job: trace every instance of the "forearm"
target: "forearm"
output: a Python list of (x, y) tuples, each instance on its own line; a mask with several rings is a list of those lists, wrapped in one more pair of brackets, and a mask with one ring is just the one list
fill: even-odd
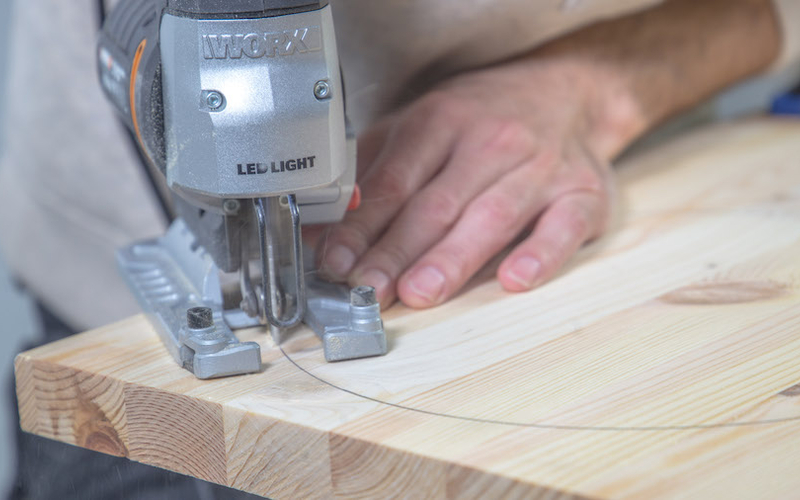
[(730, 84), (763, 70), (778, 56), (781, 42), (778, 23), (770, 0), (671, 0), (656, 8), (626, 17), (597, 24), (555, 41), (533, 52), (529, 58), (539, 64), (558, 64), (570, 68), (577, 78), (586, 79), (593, 109), (591, 113), (596, 142), (602, 154), (613, 157), (644, 132), (668, 117), (699, 103)]

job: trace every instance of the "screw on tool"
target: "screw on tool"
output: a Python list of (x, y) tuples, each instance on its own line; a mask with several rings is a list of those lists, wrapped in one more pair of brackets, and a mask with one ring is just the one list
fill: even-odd
[(350, 298), (351, 305), (357, 307), (362, 307), (371, 306), (377, 303), (376, 292), (374, 288), (369, 286), (359, 286), (351, 289)]
[(239, 213), (241, 207), (241, 203), (236, 199), (226, 199), (223, 203), (223, 210), (226, 215), (235, 215)]
[(331, 88), (329, 83), (325, 80), (321, 80), (316, 82), (314, 86), (314, 94), (317, 99), (320, 100), (328, 99), (331, 95)]
[(207, 307), (194, 307), (187, 310), (187, 320), (188, 328), (192, 330), (202, 330), (214, 326), (213, 314), (211, 308)]
[(224, 98), (223, 98), (222, 94), (216, 91), (209, 91), (206, 97), (206, 103), (208, 107), (212, 110), (217, 110), (221, 108), (224, 102)]

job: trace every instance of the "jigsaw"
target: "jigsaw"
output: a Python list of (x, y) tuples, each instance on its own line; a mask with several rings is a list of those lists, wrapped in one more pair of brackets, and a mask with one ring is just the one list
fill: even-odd
[(118, 259), (123, 275), (177, 362), (202, 379), (255, 372), (261, 369), (260, 347), (254, 342), (239, 342), (232, 330), (266, 324), (279, 344), (287, 331), (304, 321), (320, 337), (328, 362), (386, 354), (386, 338), (374, 289), (328, 283), (309, 270), (313, 261), (302, 245), (301, 224), (336, 223), (359, 199), (355, 178), (355, 137), (345, 115), (344, 89), (339, 65), (331, 9), (326, 0), (128, 0), (118, 3), (105, 22), (98, 41), (98, 71), (103, 90), (134, 135), (149, 168), (164, 175), (173, 196), (176, 218), (163, 237), (119, 250)]

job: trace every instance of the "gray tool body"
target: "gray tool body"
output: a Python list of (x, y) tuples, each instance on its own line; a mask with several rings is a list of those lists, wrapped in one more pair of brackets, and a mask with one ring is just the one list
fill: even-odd
[[(344, 95), (331, 13), (326, 0), (125, 0), (112, 12), (105, 24), (98, 44), (98, 68), (102, 87), (134, 134), (150, 169), (160, 171), (175, 194), (174, 209), (179, 217), (164, 237), (120, 250), (118, 261), (130, 287), (157, 326), (167, 347), (179, 363), (203, 379), (260, 370), (259, 345), (239, 342), (230, 329), (269, 324), (277, 343), (285, 330), (305, 320), (322, 339), (328, 361), (386, 354), (386, 340), (373, 292), (323, 283), (305, 269), (300, 232), (301, 223), (326, 223), (341, 220), (350, 202), (355, 186), (355, 139), (345, 117)], [(198, 313), (211, 321), (191, 324)]]

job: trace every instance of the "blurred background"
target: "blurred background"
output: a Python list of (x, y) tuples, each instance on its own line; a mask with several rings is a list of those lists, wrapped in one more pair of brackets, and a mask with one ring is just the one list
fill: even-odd
[[(2, 377), (0, 401), (0, 465), (0, 495), (4, 495), (10, 488), (16, 466), (14, 443), (14, 430), (18, 419), (6, 402), (10, 400), (13, 389), (9, 376), (12, 372), (14, 356), (26, 345), (33, 343), (40, 331), (37, 316), (32, 303), (14, 284), (9, 271), (0, 255), (0, 320), (3, 326), (0, 334), (4, 348), (0, 352), (0, 373)], [(0, 109), (2, 109), (6, 98), (5, 85), (8, 63), (8, 49), (10, 15), (14, 0), (0, 1)], [(4, 131), (0, 128), (0, 156), (3, 151)], [(5, 123), (0, 119), (0, 127)]]
[[(0, 333), (4, 347), (0, 352), (0, 386), (3, 392), (0, 407), (0, 496), (9, 490), (15, 471), (14, 430), (18, 419), (8, 404), (13, 390), (10, 378), (13, 368), (13, 357), (24, 348), (34, 345), (42, 336), (37, 310), (33, 303), (15, 283), (13, 277), (13, 270), (8, 269), (0, 254), (0, 319), (2, 326)], [(717, 120), (727, 120), (750, 114), (765, 112), (774, 98), (782, 91), (800, 82), (800, 68), (793, 68), (781, 74), (775, 74), (740, 85), (700, 108), (667, 124), (641, 141), (633, 149), (639, 149), (696, 126)], [(8, 99), (5, 90), (9, 64), (8, 44), (11, 40), (10, 31), (11, 13), (16, 0), (0, 0), (0, 110), (4, 109), (4, 99)], [(0, 155), (2, 156), (4, 135), (0, 128)], [(0, 119), (0, 127), (5, 123)]]
[[(16, 466), (14, 443), (14, 430), (18, 419), (6, 402), (10, 400), (13, 389), (8, 376), (12, 373), (14, 356), (25, 346), (34, 342), (40, 330), (37, 316), (32, 303), (14, 284), (9, 271), (0, 255), (0, 320), (2, 324), (2, 343), (4, 347), (0, 352), (0, 373), (2, 377), (0, 401), (0, 462), (0, 495), (4, 495), (10, 488)], [(0, 2), (0, 110), (6, 98), (5, 87), (8, 63), (8, 48), (10, 16), (13, 0)], [(0, 128), (0, 156), (3, 151), (4, 131)], [(4, 122), (0, 120), (1, 128)]]

